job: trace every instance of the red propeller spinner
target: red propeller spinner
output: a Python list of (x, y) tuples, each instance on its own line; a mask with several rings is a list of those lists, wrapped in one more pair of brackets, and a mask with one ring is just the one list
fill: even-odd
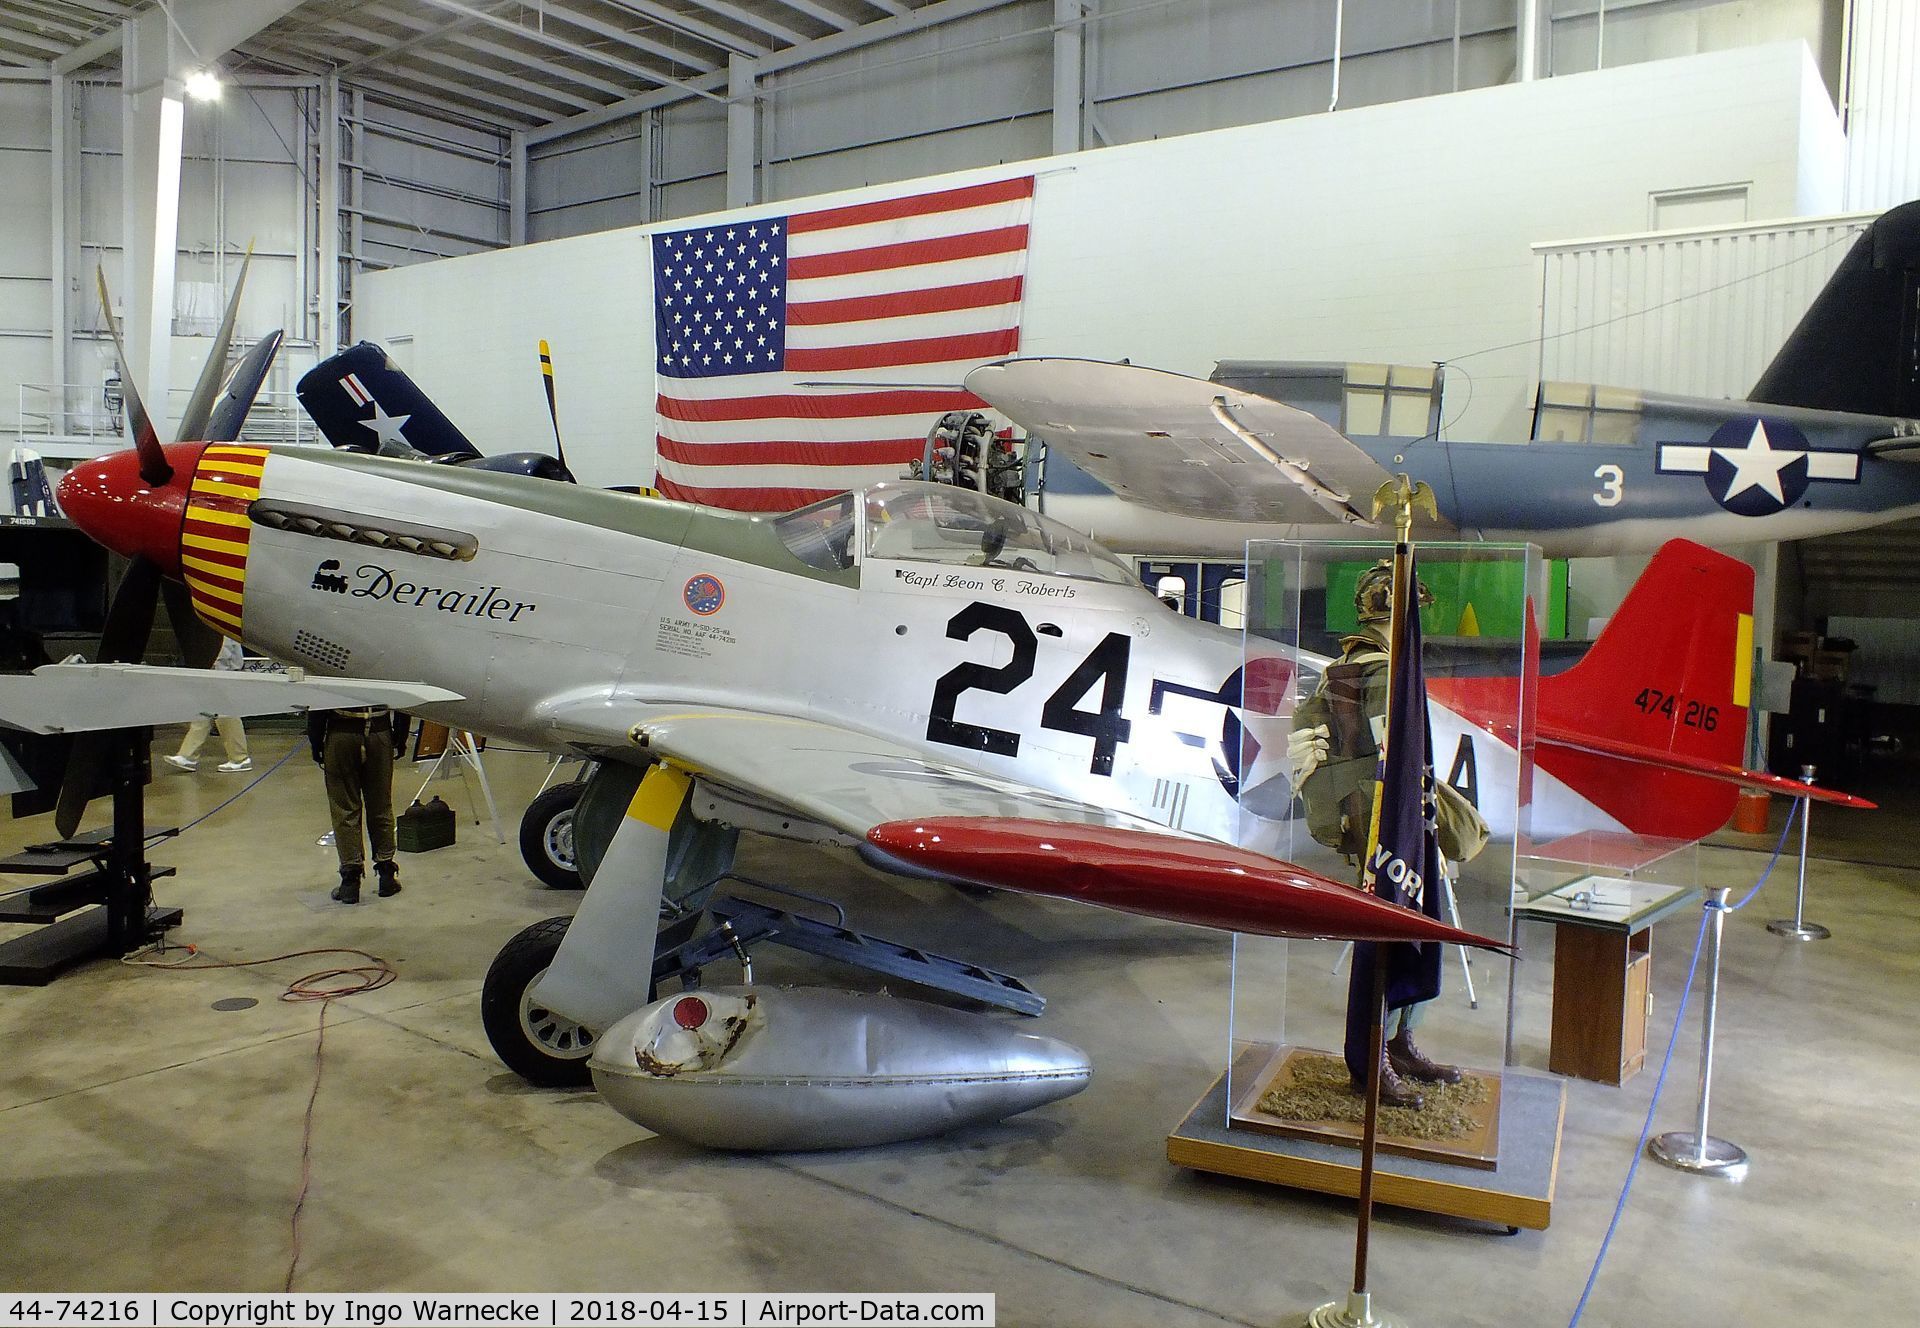
[[(190, 483), (207, 444), (199, 441), (156, 446), (171, 473), (157, 484), (143, 476), (143, 451), (132, 448), (73, 465), (57, 486), (60, 509), (90, 538), (125, 557), (151, 559), (167, 576), (181, 575), (180, 544)], [(147, 473), (155, 473), (148, 456)]]

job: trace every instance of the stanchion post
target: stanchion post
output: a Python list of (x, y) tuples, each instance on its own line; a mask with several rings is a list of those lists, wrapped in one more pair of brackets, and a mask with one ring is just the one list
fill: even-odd
[[(1777, 936), (1804, 941), (1830, 938), (1831, 932), (1827, 927), (1805, 921), (1804, 914), (1811, 806), (1812, 797), (1802, 797), (1800, 811), (1802, 828), (1795, 911), (1793, 919), (1776, 919), (1768, 923), (1768, 930)], [(1801, 776), (1803, 782), (1811, 787), (1815, 777), (1815, 766), (1803, 764)]]
[(1710, 888), (1704, 906), (1709, 913), (1707, 979), (1703, 1002), (1699, 1097), (1694, 1131), (1673, 1131), (1658, 1135), (1648, 1143), (1648, 1153), (1662, 1164), (1691, 1173), (1738, 1181), (1745, 1175), (1749, 1160), (1746, 1152), (1731, 1142), (1711, 1136), (1708, 1131), (1721, 953), (1728, 889), (1723, 887)]

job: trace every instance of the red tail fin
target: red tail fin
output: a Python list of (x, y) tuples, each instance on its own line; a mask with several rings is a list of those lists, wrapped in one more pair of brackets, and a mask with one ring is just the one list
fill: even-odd
[[(1660, 548), (1588, 654), (1572, 669), (1540, 680), (1539, 717), (1542, 734), (1590, 735), (1645, 749), (1736, 766), (1743, 762), (1751, 676), (1753, 572), (1747, 564), (1686, 540), (1673, 540)], [(1668, 838), (1697, 838), (1721, 827), (1731, 815), (1738, 790), (1733, 784), (1623, 763), (1595, 753), (1542, 746), (1538, 757), (1543, 768), (1637, 834)]]

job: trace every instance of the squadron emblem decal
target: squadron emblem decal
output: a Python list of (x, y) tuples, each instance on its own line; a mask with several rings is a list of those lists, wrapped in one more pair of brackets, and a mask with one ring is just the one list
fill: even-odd
[(1783, 420), (1741, 416), (1718, 426), (1705, 445), (1673, 442), (1658, 443), (1657, 468), (1661, 474), (1703, 474), (1709, 492), (1723, 509), (1741, 516), (1769, 516), (1799, 503), (1813, 481), (1858, 484), (1860, 457), (1851, 451), (1813, 449), (1800, 429)]
[(716, 576), (702, 573), (690, 578), (684, 587), (683, 598), (686, 607), (693, 613), (700, 616), (710, 616), (720, 610), (725, 601), (725, 586)]

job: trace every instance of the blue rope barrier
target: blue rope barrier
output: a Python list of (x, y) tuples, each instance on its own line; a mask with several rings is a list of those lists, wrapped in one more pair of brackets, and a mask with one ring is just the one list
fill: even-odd
[[(238, 801), (279, 770), (297, 752), (303, 749), (304, 741), (297, 741), (285, 754), (241, 789), (213, 808), (179, 828), (175, 833), (176, 837), (184, 835)], [(148, 847), (161, 841), (165, 836), (149, 835), (147, 841)]]
[[(1570, 1318), (1568, 1328), (1576, 1328), (1586, 1308), (1619, 1225), (1641, 1161), (1645, 1154), (1652, 1125), (1668, 1075), (1688, 1005), (1709, 922), (1710, 900), (1704, 908), (1668, 1044), (1655, 1083), (1653, 1092), (1622, 1188), (1583, 1290)], [(1782, 853), (1790, 830), (1804, 802), (1804, 798), (1795, 802), (1771, 857), (1755, 885), (1737, 904), (1722, 907), (1727, 913), (1746, 906), (1767, 882)]]
[(1748, 905), (1765, 885), (1778, 862), (1792, 826), (1807, 804), (1807, 799), (1796, 799), (1783, 826), (1780, 838), (1768, 862), (1756, 884), (1739, 902), (1727, 907), (1726, 912), (1738, 911)]

